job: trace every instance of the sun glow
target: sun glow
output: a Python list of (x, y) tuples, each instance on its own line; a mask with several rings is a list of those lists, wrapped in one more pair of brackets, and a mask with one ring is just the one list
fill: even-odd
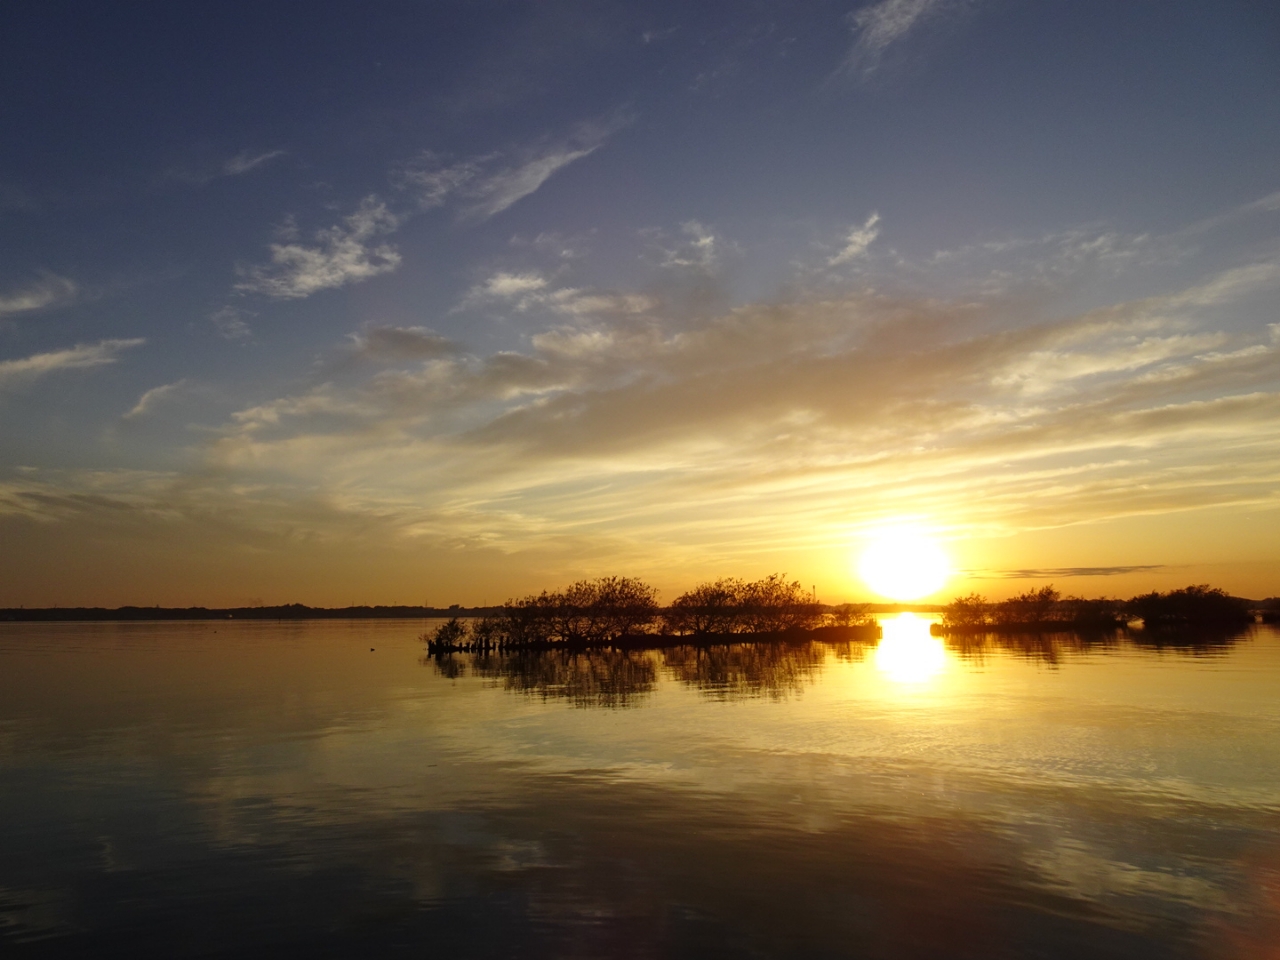
[(930, 635), (929, 621), (905, 612), (894, 618), (882, 621), (883, 636), (875, 650), (875, 664), (878, 670), (890, 679), (900, 683), (916, 684), (926, 682), (944, 671), (947, 665), (946, 647), (941, 639)]
[(862, 580), (876, 593), (894, 600), (914, 600), (934, 593), (944, 586), (951, 572), (951, 564), (946, 554), (934, 540), (925, 534), (912, 529), (896, 528), (879, 532), (861, 555), (858, 568)]

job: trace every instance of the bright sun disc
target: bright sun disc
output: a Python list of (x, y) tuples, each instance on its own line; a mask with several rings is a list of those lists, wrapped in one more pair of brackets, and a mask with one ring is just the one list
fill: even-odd
[(907, 530), (890, 530), (879, 534), (864, 551), (859, 562), (859, 573), (864, 582), (876, 593), (895, 600), (913, 600), (932, 594), (944, 586), (951, 572), (950, 563), (945, 553), (937, 543), (923, 533)]

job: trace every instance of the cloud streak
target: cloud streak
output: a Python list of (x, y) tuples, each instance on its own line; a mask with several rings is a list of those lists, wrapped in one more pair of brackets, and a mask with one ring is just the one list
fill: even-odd
[(0, 317), (46, 309), (66, 305), (75, 301), (79, 292), (79, 287), (74, 281), (54, 274), (47, 274), (36, 283), (11, 293), (0, 295)]
[(167, 176), (175, 180), (199, 186), (203, 186), (220, 179), (240, 176), (251, 172), (288, 153), (284, 149), (276, 149), (257, 152), (245, 149), (219, 163), (194, 170), (178, 168), (168, 171)]
[(835, 266), (850, 262), (864, 256), (879, 234), (879, 226), (880, 218), (879, 214), (873, 212), (861, 227), (856, 227), (850, 231), (841, 250), (827, 260), (827, 266)]
[(252, 336), (252, 331), (247, 320), (248, 312), (232, 305), (225, 305), (209, 315), (209, 319), (220, 336), (228, 340), (240, 340)]
[(315, 232), (312, 243), (294, 242), (270, 244), (271, 264), (242, 269), (243, 279), (234, 286), (238, 292), (262, 294), (273, 299), (302, 299), (320, 291), (367, 280), (395, 270), (401, 262), (401, 256), (394, 246), (380, 239), (398, 229), (402, 221), (374, 194), (363, 199), (358, 209), (334, 226)]
[(226, 176), (238, 176), (249, 172), (261, 166), (278, 157), (286, 155), (286, 151), (279, 149), (254, 154), (246, 150), (228, 159), (222, 166), (222, 174)]
[(868, 75), (877, 69), (886, 50), (940, 14), (961, 5), (962, 0), (881, 0), (868, 4), (848, 16), (856, 38), (841, 67), (841, 72)]
[(612, 134), (630, 121), (628, 117), (620, 115), (607, 121), (581, 124), (569, 136), (505, 153), (491, 153), (448, 164), (437, 154), (426, 151), (397, 174), (397, 185), (414, 195), (419, 209), (428, 210), (455, 203), (462, 220), (486, 220), (501, 213), (538, 190), (559, 170), (597, 151)]
[[(1148, 564), (1144, 565), (1127, 565), (1088, 567), (1036, 568), (996, 571), (991, 576), (998, 579), (1066, 579), (1080, 577), (1097, 577), (1118, 576), (1164, 569), (1168, 565), (1160, 564)], [(981, 574), (969, 574), (973, 579), (982, 579)]]
[(492, 307), (513, 309), (520, 313), (539, 311), (549, 314), (579, 318), (610, 315), (633, 315), (646, 313), (656, 307), (656, 300), (650, 296), (632, 293), (624, 294), (588, 290), (574, 287), (555, 287), (548, 278), (535, 271), (519, 272), (498, 272), (472, 287), (457, 309)]
[(152, 388), (144, 392), (134, 406), (123, 415), (123, 419), (128, 420), (138, 419), (154, 412), (155, 408), (169, 399), (187, 386), (186, 378), (178, 381)]
[[(270, 244), (270, 263), (240, 267), (236, 293), (257, 294), (278, 300), (302, 299), (319, 292), (369, 280), (396, 270), (403, 260), (397, 248), (386, 239), (414, 215), (453, 203), (461, 220), (486, 221), (538, 190), (555, 172), (597, 150), (627, 119), (605, 122), (582, 124), (567, 138), (516, 151), (510, 155), (493, 153), (446, 165), (437, 154), (426, 152), (394, 174), (395, 185), (414, 197), (414, 209), (395, 211), (375, 193), (365, 197), (356, 210), (332, 226), (317, 231), (307, 240), (301, 240), (292, 226), (287, 226), (285, 241)], [(249, 330), (242, 318), (225, 318), (220, 311), (213, 320), (227, 338), (245, 337)], [(259, 155), (243, 154), (229, 162), (239, 172), (249, 171), (283, 152), (277, 151)]]
[(122, 351), (143, 345), (146, 341), (142, 338), (102, 340), (95, 344), (79, 344), (70, 348), (35, 354), (24, 358), (0, 361), (0, 389), (14, 389), (24, 386), (37, 379), (62, 371), (91, 368), (114, 363)]

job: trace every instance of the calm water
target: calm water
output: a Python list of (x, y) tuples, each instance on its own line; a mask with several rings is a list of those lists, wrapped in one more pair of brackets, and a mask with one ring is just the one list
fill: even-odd
[(1125, 638), (1097, 644), (1066, 636), (1005, 647), (989, 640), (951, 648), (929, 637), (924, 620), (889, 620), (880, 645), (766, 647), (424, 661), (419, 622), (0, 625), (0, 953), (16, 956), (287, 955), (485, 957), (1147, 957), (1280, 958), (1280, 632), (1260, 626), (1235, 639), (1156, 647)]

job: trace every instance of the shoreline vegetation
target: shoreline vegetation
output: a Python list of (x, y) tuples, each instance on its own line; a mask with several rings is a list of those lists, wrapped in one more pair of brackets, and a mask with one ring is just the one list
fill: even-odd
[(1280, 598), (1270, 598), (1260, 603), (1228, 595), (1225, 591), (1205, 585), (1194, 585), (1164, 593), (1152, 592), (1127, 599), (1063, 597), (1051, 585), (996, 602), (974, 593), (956, 599), (944, 607), (940, 623), (934, 625), (933, 632), (938, 635), (996, 632), (1108, 631), (1127, 627), (1132, 621), (1140, 621), (1146, 630), (1228, 629), (1256, 622), (1258, 612), (1264, 622), (1276, 622), (1276, 614), (1280, 612)]
[[(698, 585), (663, 608), (657, 603), (657, 590), (637, 578), (608, 577), (579, 581), (564, 589), (509, 600), (495, 611), (469, 621), (456, 616), (422, 637), (431, 656), (460, 652), (483, 653), (530, 649), (629, 649), (810, 640), (861, 641), (878, 639), (882, 633), (869, 604), (823, 605), (784, 575), (774, 574), (753, 582), (728, 577)], [(935, 635), (993, 633), (1114, 632), (1139, 619), (1146, 630), (1220, 630), (1243, 626), (1256, 620), (1254, 608), (1260, 606), (1265, 621), (1280, 608), (1275, 597), (1259, 604), (1201, 584), (1164, 593), (1154, 592), (1129, 599), (1062, 597), (1051, 585), (994, 603), (975, 593), (943, 606), (941, 622), (930, 626)]]
[(664, 608), (657, 602), (657, 590), (638, 578), (612, 576), (579, 581), (563, 589), (507, 601), (493, 613), (468, 622), (456, 616), (422, 637), (430, 655), (527, 649), (656, 648), (682, 645), (785, 641), (790, 639), (867, 640), (878, 638), (880, 629), (869, 604), (822, 605), (796, 581), (787, 581), (783, 574), (772, 574), (754, 582), (729, 577), (699, 584)]
[(822, 604), (784, 575), (774, 574), (757, 581), (725, 578), (700, 584), (665, 607), (658, 605), (656, 590), (637, 578), (607, 577), (579, 581), (566, 589), (509, 600), (500, 606), (359, 605), (331, 608), (296, 603), (218, 608), (161, 606), (0, 608), (0, 622), (110, 622), (448, 619), (443, 636), (423, 635), (423, 640), (460, 650), (569, 645), (668, 646), (693, 641), (700, 644), (816, 639), (836, 641), (878, 638), (877, 615), (910, 612), (942, 615), (932, 628), (935, 635), (1118, 630), (1140, 620), (1146, 629), (1230, 628), (1253, 622), (1280, 623), (1280, 596), (1258, 601), (1230, 596), (1221, 590), (1198, 584), (1166, 593), (1153, 592), (1128, 599), (1063, 597), (1051, 586), (993, 603), (975, 592), (944, 605), (911, 603)]

